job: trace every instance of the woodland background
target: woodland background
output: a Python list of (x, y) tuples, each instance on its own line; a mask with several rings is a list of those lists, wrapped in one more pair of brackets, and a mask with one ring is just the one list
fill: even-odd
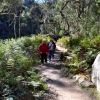
[(34, 0), (0, 0), (0, 55), (0, 98), (6, 98), (6, 99), (10, 98), (14, 98), (14, 100), (16, 100), (20, 98), (20, 100), (25, 100), (25, 98), (30, 98), (30, 100), (32, 100), (32, 98), (39, 98), (39, 100), (43, 100), (42, 96), (40, 95), (48, 95), (44, 93), (46, 93), (48, 89), (47, 88), (46, 83), (45, 85), (46, 80), (40, 78), (40, 74), (34, 68), (35, 64), (39, 62), (38, 54), (37, 49), (43, 38), (46, 38), (48, 42), (51, 36), (54, 40), (55, 40), (56, 44), (69, 50), (65, 53), (61, 53), (59, 57), (59, 61), (62, 61), (65, 68), (67, 68), (70, 70), (68, 72), (64, 72), (65, 76), (68, 76), (69, 72), (75, 75), (77, 74), (81, 74), (85, 76), (88, 76), (88, 80), (91, 81), (91, 76), (92, 65), (95, 59), (95, 58), (100, 51), (100, 0), (43, 0), (43, 2), (37, 2)]

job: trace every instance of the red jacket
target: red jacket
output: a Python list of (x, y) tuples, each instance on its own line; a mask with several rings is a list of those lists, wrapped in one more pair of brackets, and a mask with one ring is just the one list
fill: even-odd
[(48, 44), (44, 43), (41, 43), (38, 48), (39, 52), (46, 53), (49, 51), (49, 47)]

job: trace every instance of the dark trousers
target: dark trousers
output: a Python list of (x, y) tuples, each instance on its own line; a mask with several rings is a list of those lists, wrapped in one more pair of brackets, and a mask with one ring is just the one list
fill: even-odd
[(50, 50), (48, 55), (49, 57), (50, 62), (52, 57), (54, 60), (54, 56), (55, 50)]
[(44, 63), (44, 61), (47, 62), (47, 53), (41, 53), (41, 63)]

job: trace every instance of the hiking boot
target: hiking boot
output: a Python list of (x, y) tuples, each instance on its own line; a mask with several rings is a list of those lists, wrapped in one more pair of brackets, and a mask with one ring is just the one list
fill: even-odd
[(46, 64), (47, 64), (47, 62), (43, 63)]

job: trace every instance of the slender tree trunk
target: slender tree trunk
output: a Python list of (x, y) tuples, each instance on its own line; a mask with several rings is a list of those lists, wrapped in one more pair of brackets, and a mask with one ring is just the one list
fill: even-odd
[(33, 21), (32, 23), (32, 35), (33, 33)]
[(67, 23), (67, 30), (65, 30), (65, 33), (70, 31), (70, 27), (69, 23), (67, 19), (62, 12), (62, 10), (60, 13), (63, 19), (65, 19), (66, 25)]
[(17, 39), (16, 34), (16, 15), (14, 15), (14, 31), (15, 41)]
[[(21, 18), (19, 14), (19, 39), (21, 37), (20, 30), (21, 26), (20, 28), (21, 25), (20, 22), (20, 18)], [(21, 15), (21, 11), (20, 9), (20, 13)]]
[(14, 20), (14, 30), (15, 40), (15, 42), (17, 38), (16, 31), (16, 23), (17, 13), (17, 9), (15, 5), (15, 9)]

